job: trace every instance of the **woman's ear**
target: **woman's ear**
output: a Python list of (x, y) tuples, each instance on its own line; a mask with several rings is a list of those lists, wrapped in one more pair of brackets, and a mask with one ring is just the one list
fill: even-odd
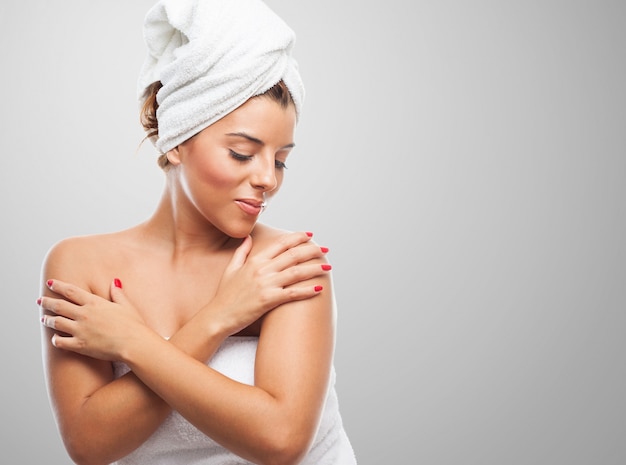
[(181, 162), (179, 148), (177, 145), (176, 147), (170, 150), (166, 153), (166, 156), (170, 164), (174, 166), (179, 165)]

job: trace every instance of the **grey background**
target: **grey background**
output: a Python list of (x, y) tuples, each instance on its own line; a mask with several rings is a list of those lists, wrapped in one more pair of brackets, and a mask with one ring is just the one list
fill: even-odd
[[(341, 410), (360, 464), (617, 464), (626, 462), (625, 290), (626, 74), (626, 5), (620, 1), (329, 1), (304, 2), (272, 0), (268, 3), (298, 32), (296, 51), (308, 94), (284, 188), (263, 220), (283, 228), (315, 231), (317, 242), (330, 247), (340, 314), (336, 360)], [(163, 184), (151, 145), (136, 150), (142, 137), (135, 100), (135, 81), (144, 53), (140, 24), (152, 1), (12, 1), (0, 3), (0, 123), (3, 163), (0, 173), (2, 224), (1, 451), (13, 463), (69, 464), (56, 431), (43, 384), (36, 302), (41, 262), (49, 246), (65, 236), (117, 230), (140, 222), (152, 212)]]

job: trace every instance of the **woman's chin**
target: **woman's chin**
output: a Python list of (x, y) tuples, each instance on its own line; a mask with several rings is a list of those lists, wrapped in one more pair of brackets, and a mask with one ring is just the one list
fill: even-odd
[(234, 227), (227, 231), (224, 231), (227, 235), (234, 239), (243, 239), (250, 235), (254, 229), (257, 223), (249, 225), (243, 225), (239, 227)]

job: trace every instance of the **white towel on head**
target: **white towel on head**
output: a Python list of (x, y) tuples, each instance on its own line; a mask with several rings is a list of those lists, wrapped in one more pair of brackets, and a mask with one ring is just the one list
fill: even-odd
[(287, 85), (299, 115), (304, 97), (304, 89), (292, 51), (295, 41), (295, 34), (262, 0), (160, 0), (146, 15), (143, 34), (149, 51), (138, 80), (139, 99), (143, 99), (146, 87), (158, 80), (164, 85), (157, 93), (159, 134), (156, 146), (161, 153), (165, 153), (245, 103), (249, 98), (263, 93), (281, 80)]

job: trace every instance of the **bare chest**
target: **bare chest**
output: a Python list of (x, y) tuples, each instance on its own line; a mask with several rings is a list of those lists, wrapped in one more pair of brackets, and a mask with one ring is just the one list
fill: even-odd
[(98, 285), (104, 293), (113, 278), (121, 279), (124, 292), (134, 307), (142, 317), (148, 326), (164, 337), (171, 336), (213, 299), (225, 266), (224, 260), (207, 261), (200, 266), (193, 264), (186, 266), (173, 266), (168, 262), (146, 257), (125, 257), (110, 264), (104, 273), (100, 273)]

